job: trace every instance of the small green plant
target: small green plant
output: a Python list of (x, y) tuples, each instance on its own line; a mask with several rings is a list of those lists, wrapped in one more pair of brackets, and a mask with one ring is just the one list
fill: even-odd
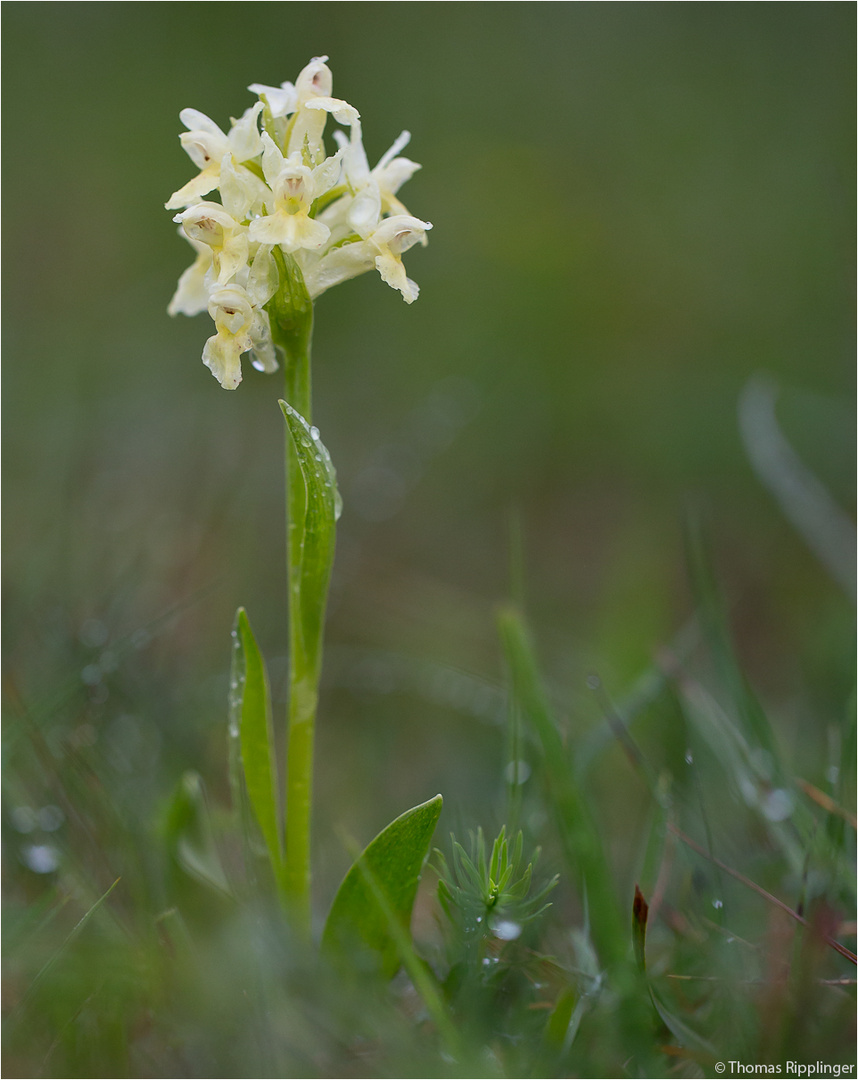
[(443, 852), (436, 851), (439, 877), (438, 888), (439, 902), (453, 928), (459, 943), (469, 947), (491, 936), (501, 942), (517, 940), (526, 925), (536, 919), (551, 906), (545, 899), (560, 880), (557, 874), (531, 895), (533, 864), (540, 854), (537, 848), (532, 860), (523, 868), (523, 835), (520, 830), (511, 846), (504, 826), (494, 841), (488, 858), (482, 828), (471, 838), (470, 853), (452, 836), (452, 873)]

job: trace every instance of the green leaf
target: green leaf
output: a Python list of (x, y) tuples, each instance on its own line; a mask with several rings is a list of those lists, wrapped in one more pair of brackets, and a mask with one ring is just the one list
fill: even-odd
[(182, 776), (168, 812), (165, 833), (168, 850), (175, 863), (188, 875), (222, 893), (230, 895), (230, 889), (217, 850), (205, 800), (202, 780), (198, 773), (189, 770)]
[(265, 666), (244, 609), (239, 607), (236, 615), (230, 701), (230, 734), (232, 740), (238, 740), (244, 778), (249, 801), (262, 833), (277, 881), (282, 881), (283, 861), (280, 821), (279, 793), (270, 694)]
[[(392, 916), (407, 934), (421, 872), (442, 807), (442, 795), (438, 796), (407, 811), (392, 822), (372, 841), (351, 867), (340, 886), (328, 916), (322, 939), (322, 948), (330, 955), (347, 957), (353, 966), (372, 966), (386, 976), (392, 976), (399, 966), (400, 955), (390, 924)], [(373, 889), (381, 890), (385, 903), (380, 903)]]
[[(342, 506), (336, 482), (336, 474), (329, 452), (320, 440), (317, 429), (312, 427), (288, 402), (279, 402), (290, 432), (300, 472), (304, 482), (303, 521), (290, 521), (292, 533), (298, 543), (298, 551), (290, 553), (290, 560), (296, 560), (298, 566), (299, 612), (297, 631), (299, 652), (295, 659), (301, 670), (297, 674), (312, 680), (314, 687), (318, 680), (327, 594), (334, 554), (336, 523)], [(296, 504), (290, 499), (290, 509)]]

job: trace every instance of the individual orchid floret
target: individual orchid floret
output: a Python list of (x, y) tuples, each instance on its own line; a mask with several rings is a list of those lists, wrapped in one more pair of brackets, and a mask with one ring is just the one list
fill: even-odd
[(285, 150), (287, 157), (297, 153), (307, 157), (305, 164), (314, 165), (325, 159), (325, 151), (322, 139), (328, 112), (340, 123), (349, 124), (358, 119), (359, 113), (346, 102), (331, 96), (333, 80), (324, 56), (313, 59), (300, 73), (296, 82), (296, 107), (287, 131), (287, 144)]
[(170, 315), (182, 314), (193, 316), (206, 310), (208, 305), (209, 283), (213, 262), (213, 254), (210, 246), (189, 237), (180, 226), (179, 234), (191, 244), (197, 253), (195, 261), (180, 276), (177, 288), (167, 309)]
[(208, 339), (203, 351), (203, 361), (225, 389), (236, 389), (242, 378), (240, 358), (243, 353), (253, 350), (253, 366), (265, 372), (273, 372), (278, 367), (272, 340), (269, 316), (263, 308), (277, 287), (276, 269), (269, 248), (260, 248), (252, 265), (243, 274), (245, 284), (234, 283), (214, 289), (209, 296), (208, 310), (215, 323), (217, 333)]
[(405, 301), (410, 304), (418, 298), (419, 288), (415, 282), (406, 276), (401, 257), (403, 253), (417, 243), (426, 244), (426, 231), (432, 228), (432, 224), (404, 215), (396, 215), (385, 219), (370, 237), (369, 242), (378, 252), (374, 263), (383, 280), (392, 287), (400, 291)]
[(314, 259), (307, 253), (300, 253), (296, 256), (303, 274), (309, 296), (313, 300), (332, 287), (374, 268), (378, 270), (384, 281), (401, 292), (407, 303), (413, 303), (419, 293), (418, 285), (407, 277), (401, 259), (403, 253), (416, 244), (426, 243), (426, 233), (433, 225), (407, 215), (398, 215), (383, 220), (377, 229), (365, 240), (356, 240), (331, 248), (319, 259)]
[(350, 138), (338, 131), (333, 135), (344, 155), (344, 168), (346, 179), (355, 196), (348, 209), (347, 221), (351, 229), (363, 238), (367, 237), (385, 214), (408, 214), (408, 210), (396, 197), (397, 190), (422, 166), (408, 159), (397, 156), (410, 140), (410, 132), (403, 131), (388, 151), (384, 154), (375, 168), (371, 171), (363, 145), (361, 126), (358, 120), (351, 125)]
[(189, 238), (211, 247), (217, 283), (223, 285), (230, 281), (248, 261), (248, 241), (247, 228), (234, 219), (219, 203), (201, 202), (174, 217), (174, 221), (179, 222)]
[(172, 195), (165, 205), (167, 209), (176, 209), (188, 206), (205, 196), (218, 186), (222, 161), (227, 153), (231, 154), (235, 161), (240, 163), (255, 157), (260, 152), (259, 133), (256, 119), (264, 107), (261, 101), (247, 109), (241, 119), (234, 122), (228, 135), (211, 119), (197, 110), (189, 108), (181, 111), (180, 118), (189, 130), (179, 136), (182, 145), (195, 165), (201, 170), (199, 174)]
[(211, 294), (208, 306), (209, 313), (215, 322), (217, 333), (208, 339), (203, 350), (203, 361), (224, 389), (236, 389), (242, 378), (240, 355), (253, 347), (251, 332), (254, 314), (253, 308), (244, 289), (237, 284), (215, 289)]
[(298, 154), (286, 159), (266, 132), (263, 136), (262, 170), (273, 194), (273, 205), (269, 214), (250, 222), (249, 233), (251, 241), (272, 245), (278, 244), (288, 253), (304, 248), (314, 250), (321, 248), (331, 235), (329, 227), (309, 216), (314, 200), (329, 191), (338, 182), (341, 166), (340, 153), (327, 159), (313, 169), (301, 163)]

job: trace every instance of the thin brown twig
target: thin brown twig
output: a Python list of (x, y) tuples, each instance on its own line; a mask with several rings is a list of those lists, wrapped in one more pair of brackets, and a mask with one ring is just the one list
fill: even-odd
[(858, 822), (855, 815), (835, 802), (831, 797), (814, 785), (803, 779), (797, 777), (795, 781), (808, 797), (829, 813), (840, 817), (848, 823), (854, 830), (858, 830)]
[[(808, 928), (811, 924), (788, 905), (736, 870), (732, 868), (707, 851), (686, 835), (672, 822), (668, 822), (667, 827), (684, 843), (702, 856), (790, 916), (790, 917), (804, 926)], [(858, 965), (858, 956), (835, 939), (822, 932), (821, 936), (830, 947), (854, 964)]]
[[(679, 981), (693, 981), (737, 984), (742, 985), (770, 985), (772, 980), (760, 979), (750, 979), (738, 980), (713, 976), (666, 973), (664, 977)], [(846, 978), (839, 979), (821, 979), (815, 980), (819, 985), (842, 986), (853, 986), (858, 984), (858, 980)]]

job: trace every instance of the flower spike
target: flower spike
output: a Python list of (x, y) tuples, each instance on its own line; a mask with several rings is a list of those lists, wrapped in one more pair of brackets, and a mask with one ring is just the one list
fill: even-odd
[[(241, 356), (249, 352), (257, 369), (270, 372), (277, 367), (270, 322), (304, 318), (303, 308), (334, 285), (373, 269), (410, 304), (418, 297), (419, 287), (407, 275), (401, 258), (414, 244), (425, 244), (430, 224), (411, 215), (398, 197), (398, 190), (421, 166), (400, 155), (411, 137), (405, 130), (371, 170), (364, 149), (359, 111), (333, 94), (333, 78), (325, 56), (313, 58), (294, 81), (274, 86), (254, 82), (249, 88), (258, 98), (226, 132), (207, 115), (190, 107), (179, 114), (187, 130), (179, 140), (199, 172), (166, 202), (197, 256), (182, 276), (167, 311), (190, 315), (208, 310), (218, 331), (207, 340), (202, 359), (225, 388), (235, 389), (241, 380)], [(323, 135), (329, 117), (343, 127), (333, 131), (337, 151), (328, 154)]]

